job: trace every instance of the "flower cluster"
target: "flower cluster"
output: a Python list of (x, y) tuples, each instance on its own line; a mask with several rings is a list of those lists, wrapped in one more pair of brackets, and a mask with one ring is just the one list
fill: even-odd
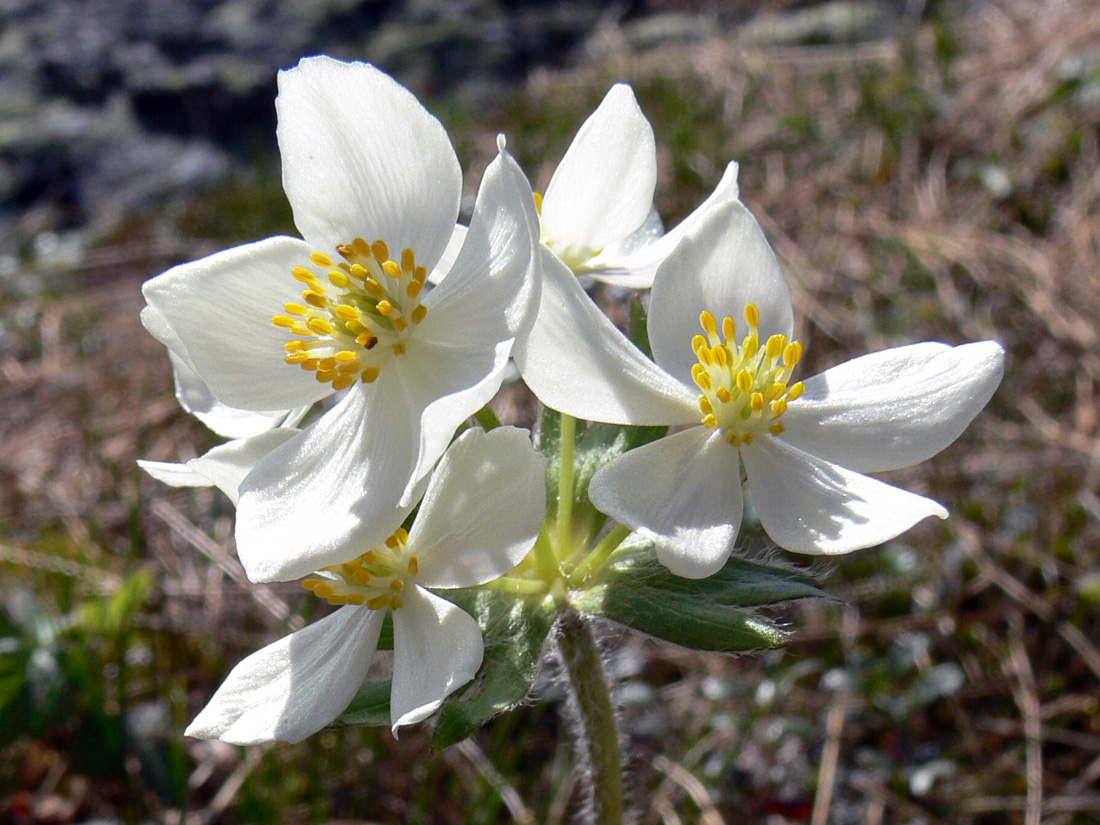
[[(631, 531), (675, 575), (698, 581), (726, 566), (741, 529), (745, 490), (767, 535), (783, 548), (805, 554), (839, 554), (887, 541), (927, 516), (947, 516), (942, 505), (865, 475), (914, 465), (950, 445), (988, 401), (1001, 379), (1004, 353), (997, 343), (909, 345), (866, 356), (805, 379), (798, 375), (803, 353), (781, 269), (761, 229), (739, 198), (736, 163), (730, 163), (713, 194), (666, 235), (651, 203), (657, 177), (655, 139), (628, 86), (616, 85), (579, 131), (542, 195), (535, 194), (502, 139), (482, 179), (468, 227), (458, 223), (462, 171), (442, 125), (402, 87), (370, 65), (317, 57), (279, 74), (278, 129), (284, 184), (301, 238), (273, 237), (174, 268), (146, 283), (143, 323), (170, 350), (180, 404), (230, 441), (185, 465), (143, 461), (146, 471), (170, 485), (218, 485), (237, 505), (236, 542), (242, 565), (253, 582), (294, 580), (338, 610), (240, 662), (187, 733), (241, 743), (301, 739), (337, 720), (368, 676), (387, 616), (392, 614), (393, 664), (389, 717), (394, 729), (425, 719), (479, 672), (485, 658), (483, 626), (446, 596), (449, 590), (496, 585), (520, 599), (533, 592), (569, 604), (569, 587), (590, 578)], [(620, 523), (585, 560), (594, 533), (579, 536), (571, 525), (573, 442), (562, 441), (555, 538), (546, 527), (547, 462), (522, 429), (496, 427), (486, 407), (504, 381), (510, 360), (542, 404), (571, 420), (671, 428), (667, 435), (605, 457), (587, 482), (589, 506)], [(587, 295), (578, 274), (620, 287), (648, 290), (648, 354), (610, 321)]]

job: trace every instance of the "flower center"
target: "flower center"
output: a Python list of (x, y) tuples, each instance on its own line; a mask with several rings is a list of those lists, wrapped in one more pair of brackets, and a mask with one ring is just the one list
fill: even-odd
[(586, 269), (586, 263), (601, 251), (570, 245), (564, 248), (559, 244), (555, 244), (548, 235), (542, 216), (543, 197), (542, 193), (534, 192), (534, 199), (539, 220), (540, 234), (540, 243), (546, 246), (575, 273), (583, 273)]
[(334, 605), (366, 605), (369, 609), (400, 608), (407, 577), (415, 576), (418, 571), (418, 556), (407, 553), (408, 532), (399, 527), (383, 544), (373, 548), (352, 561), (326, 567), (319, 571), (325, 578), (307, 578), (302, 583), (305, 588)]
[(382, 367), (393, 357), (404, 353), (411, 329), (425, 318), (428, 309), (419, 301), (428, 272), (416, 264), (413, 250), (405, 248), (400, 255), (400, 262), (390, 259), (388, 246), (380, 239), (369, 245), (362, 237), (336, 248), (343, 260), (335, 262), (325, 253), (315, 252), (310, 255), (310, 265), (295, 266), (291, 274), (307, 287), (302, 293), (303, 303), (284, 304), (285, 315), (273, 316), (272, 323), (295, 336), (285, 346), (287, 362), (315, 372), (318, 381), (331, 384), (335, 390), (346, 389), (358, 379), (368, 384), (377, 379)]
[(785, 335), (772, 335), (761, 348), (758, 329), (759, 311), (755, 304), (748, 304), (743, 313), (749, 329), (739, 346), (736, 342), (736, 324), (728, 315), (722, 321), (720, 334), (714, 317), (708, 310), (700, 314), (700, 323), (706, 335), (695, 335), (691, 346), (699, 361), (692, 368), (692, 377), (703, 393), (699, 396), (699, 407), (703, 415), (702, 423), (709, 428), (721, 427), (726, 432), (726, 440), (735, 446), (751, 443), (764, 430), (778, 437), (785, 429), (780, 419), (787, 408), (787, 404), (801, 396), (804, 390), (803, 382), (788, 385), (792, 371), (802, 357), (803, 347), (798, 341), (788, 341)]

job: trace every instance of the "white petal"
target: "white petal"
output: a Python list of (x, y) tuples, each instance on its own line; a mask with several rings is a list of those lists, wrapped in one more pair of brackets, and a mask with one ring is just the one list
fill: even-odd
[(947, 517), (947, 511), (935, 501), (900, 489), (804, 453), (776, 438), (765, 435), (741, 450), (748, 477), (748, 489), (762, 526), (775, 543), (791, 551), (814, 555), (840, 554), (880, 544), (895, 537), (928, 516)]
[(674, 434), (625, 453), (597, 471), (590, 482), (589, 495), (596, 507), (655, 543), (658, 559), (675, 574), (688, 578), (702, 578), (712, 575), (724, 565), (733, 549), (741, 524), (743, 505), (737, 450), (723, 440), (720, 431), (710, 431), (700, 426)]
[(1004, 350), (996, 342), (988, 341), (953, 347), (937, 343), (925, 343), (895, 348), (855, 359), (807, 380), (805, 393), (789, 407), (783, 418), (786, 429), (782, 439), (803, 451), (860, 472), (878, 472), (910, 466), (928, 459), (952, 443), (988, 402), (1003, 377)]
[[(329, 386), (319, 383), (313, 374), (284, 363), (287, 332), (272, 325), (271, 318), (284, 313), (283, 304), (302, 299), (291, 270), (308, 258), (308, 248), (300, 240), (278, 237), (230, 249), (191, 263), (180, 265), (145, 283), (143, 293), (154, 313), (143, 313), (143, 322), (166, 323), (185, 348), (182, 354), (221, 403), (240, 409), (260, 411), (286, 410), (312, 403), (332, 392)], [(149, 330), (158, 338), (165, 333), (156, 325)]]
[(584, 272), (596, 280), (628, 288), (642, 289), (651, 287), (657, 269), (686, 233), (692, 230), (713, 205), (739, 198), (738, 167), (737, 162), (730, 162), (717, 186), (708, 198), (678, 225), (666, 234), (655, 236), (648, 244), (639, 244), (633, 247), (624, 244), (621, 248), (609, 248), (589, 262)]
[(434, 285), (440, 283), (449, 273), (452, 268), (465, 241), (467, 227), (461, 224), (456, 224), (451, 237), (440, 259), (433, 270), (428, 275), (428, 282)]
[(502, 146), (498, 156), (487, 168), (480, 187), (470, 225), (464, 236), (463, 244), (445, 281), (431, 291), (424, 300), (428, 313), (416, 330), (419, 338), (462, 348), (479, 339), (489, 346), (523, 333), (533, 320), (539, 286), (538, 265), (534, 252), (538, 245), (537, 216), (529, 183), (520, 168)]
[(283, 185), (292, 206), (296, 226), (310, 245), (331, 255), (335, 246), (363, 236), (367, 241), (384, 240), (394, 254), (411, 247), (419, 263), (432, 270), (450, 239), (458, 213), (462, 181), (457, 157), (442, 125), (406, 89), (368, 63), (346, 63), (325, 57), (304, 58), (295, 69), (278, 73), (277, 137), (282, 157)]
[(464, 587), (482, 584), (504, 574), (522, 560), (534, 544), (546, 512), (545, 459), (530, 443), (528, 431), (502, 426), (487, 433), (478, 429), (467, 430), (447, 451), (432, 476), (409, 537), (408, 550), (419, 557), (418, 582), (429, 587)]
[(292, 428), (278, 428), (249, 438), (235, 440), (213, 448), (204, 455), (187, 462), (188, 466), (211, 481), (236, 504), (239, 497), (238, 489), (245, 478), (266, 455), (299, 434), (299, 430)]
[(300, 435), (268, 454), (243, 481), (237, 516), (236, 535), (238, 554), (249, 578), (254, 581), (293, 580), (330, 564), (346, 561), (387, 539), (411, 508), (397, 505), (412, 472), (417, 450), (419, 414), (406, 412), (407, 401), (393, 370), (384, 369), (378, 380), (370, 385), (357, 385), (338, 405)]
[[(183, 408), (216, 433), (229, 438), (247, 438), (277, 427), (291, 417), (291, 411), (284, 410), (268, 411), (255, 411), (233, 408), (219, 402), (204, 381), (179, 355), (170, 351), (169, 356), (172, 363), (176, 397)], [(299, 420), (308, 409), (308, 405), (292, 412), (294, 417)]]
[(271, 741), (299, 742), (331, 723), (348, 705), (365, 679), (375, 651), (384, 613), (350, 605), (250, 655), (234, 668), (208, 704), (185, 731), (185, 735), (245, 745)]
[(686, 231), (682, 240), (661, 265), (655, 278), (651, 297), (648, 328), (655, 361), (674, 376), (687, 383), (691, 381), (691, 367), (698, 361), (691, 348), (692, 336), (702, 333), (699, 320), (702, 311), (709, 310), (720, 324), (727, 315), (736, 322), (740, 338), (748, 333), (743, 312), (747, 303), (756, 304), (760, 314), (759, 330), (762, 344), (772, 334), (793, 335), (793, 314), (789, 294), (775, 255), (751, 213), (737, 200), (727, 200), (713, 207)]
[(489, 402), (499, 389), (508, 365), (512, 342), (509, 338), (491, 349), (483, 346), (471, 346), (465, 349), (454, 349), (432, 346), (419, 342), (416, 348), (411, 347), (399, 365), (398, 373), (404, 399), (404, 415), (418, 421), (418, 447), (413, 468), (401, 498), (401, 506), (414, 505), (423, 489), (421, 484), (446, 449), (459, 425)]
[(398, 728), (424, 720), (436, 710), (447, 696), (473, 679), (483, 659), (483, 643), (481, 631), (476, 621), (460, 608), (418, 586), (405, 589), (403, 606), (393, 611), (394, 635), (393, 677), (391, 695), (391, 721), (395, 736)]
[(701, 419), (696, 404), (697, 393), (664, 372), (628, 340), (588, 297), (571, 271), (545, 248), (541, 253), (543, 278), (541, 301), (535, 323), (527, 339), (517, 343), (514, 357), (526, 384), (545, 405), (578, 418), (615, 423), (655, 425), (696, 423)]
[(582, 126), (554, 173), (546, 191), (542, 207), (542, 219), (551, 248), (569, 263), (580, 263), (610, 244), (625, 237), (642, 225), (651, 209), (656, 181), (656, 151), (652, 128), (641, 112), (629, 86), (617, 83), (608, 93), (601, 104)]
[(176, 487), (205, 487), (214, 486), (213, 481), (206, 476), (197, 472), (185, 463), (178, 463), (142, 460), (137, 460), (138, 466), (156, 480), (168, 485)]

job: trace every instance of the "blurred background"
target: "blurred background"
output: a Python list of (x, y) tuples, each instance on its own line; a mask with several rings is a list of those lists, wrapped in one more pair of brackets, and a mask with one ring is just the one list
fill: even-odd
[[(1006, 382), (961, 440), (932, 461), (887, 479), (945, 503), (950, 520), (920, 525), (890, 544), (813, 566), (842, 604), (796, 603), (777, 613), (794, 634), (787, 649), (741, 659), (693, 653), (605, 627), (633, 762), (630, 781), (645, 823), (978, 824), (1100, 822), (1100, 440), (1096, 424), (1100, 373), (1100, 8), (1094, 0), (728, 0), (539, 0), (0, 0), (0, 823), (567, 823), (577, 803), (570, 751), (552, 682), (463, 745), (432, 754), (428, 731), (328, 731), (298, 746), (243, 748), (184, 739), (181, 731), (237, 660), (308, 620), (314, 605), (297, 585), (248, 586), (232, 551), (232, 506), (216, 492), (164, 488), (138, 472), (135, 459), (186, 460), (215, 443), (174, 401), (166, 352), (139, 326), (140, 283), (172, 265), (245, 241), (294, 230), (281, 188), (274, 136), (275, 72), (314, 52), (373, 61), (411, 87), (451, 131), (472, 195), (500, 131), (539, 189), (580, 125), (614, 81), (630, 81), (657, 135), (660, 170), (656, 206), (672, 226), (709, 194), (729, 159), (740, 160), (742, 197), (759, 218), (790, 280), (810, 374), (867, 351), (919, 341), (1000, 340), (1009, 352)], [(520, 422), (530, 407), (512, 395), (501, 413)]]

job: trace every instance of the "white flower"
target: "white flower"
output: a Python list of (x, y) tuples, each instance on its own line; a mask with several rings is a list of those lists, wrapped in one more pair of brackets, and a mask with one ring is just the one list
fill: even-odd
[(652, 290), (648, 326), (654, 361), (647, 360), (590, 301), (570, 274), (547, 268), (544, 272), (542, 318), (516, 359), (526, 383), (546, 405), (573, 416), (614, 423), (690, 427), (622, 455), (596, 472), (588, 490), (596, 507), (655, 542), (659, 559), (679, 576), (704, 577), (719, 570), (734, 547), (743, 511), (741, 463), (759, 520), (772, 539), (787, 550), (811, 554), (841, 554), (888, 540), (927, 516), (947, 516), (940, 504), (861, 474), (906, 467), (925, 460), (952, 443), (991, 397), (1003, 374), (1003, 348), (991, 341), (953, 347), (940, 343), (921, 343), (863, 356), (802, 382), (790, 383), (803, 347), (792, 339), (793, 313), (778, 262), (754, 218), (738, 201), (717, 206), (691, 230), (658, 271)]
[[(462, 184), (457, 159), (442, 126), (404, 88), (371, 66), (317, 57), (279, 74), (278, 129), (285, 189), (304, 240), (278, 237), (235, 248), (174, 269), (146, 283), (144, 322), (196, 373), (220, 405), (280, 417), (343, 389), (348, 393), (315, 424), (263, 458), (242, 484), (236, 535), (241, 561), (253, 581), (299, 576), (335, 561), (349, 544), (376, 545), (389, 535), (378, 532), (397, 510), (407, 513), (458, 424), (490, 400), (498, 388), (516, 337), (524, 332), (537, 299), (537, 217), (529, 184), (504, 147), (485, 173), (469, 229), (455, 230)], [(437, 263), (450, 272), (444, 284), (427, 292), (422, 287)], [(284, 555), (270, 552), (276, 544), (288, 548)]]
[(273, 740), (298, 742), (332, 722), (348, 705), (368, 674), (386, 612), (392, 610), (394, 641), (391, 717), (393, 729), (423, 720), (433, 713), (447, 696), (473, 678), (483, 659), (483, 641), (476, 621), (464, 611), (428, 590), (476, 586), (503, 575), (524, 557), (536, 539), (545, 511), (545, 460), (530, 444), (525, 431), (503, 426), (488, 433), (473, 428), (462, 435), (444, 455), (431, 479), (410, 533), (396, 526), (400, 519), (389, 519), (390, 538), (369, 550), (345, 548), (342, 560), (302, 583), (309, 591), (343, 607), (326, 617), (254, 653), (239, 663), (185, 733), (244, 745)]
[(710, 205), (738, 198), (737, 164), (731, 161), (714, 192), (698, 209), (666, 235), (652, 202), (657, 178), (656, 148), (652, 128), (642, 113), (628, 84), (616, 84), (580, 129), (554, 173), (541, 200), (542, 240), (575, 274), (583, 274), (603, 282), (633, 289), (650, 288), (657, 267)]

